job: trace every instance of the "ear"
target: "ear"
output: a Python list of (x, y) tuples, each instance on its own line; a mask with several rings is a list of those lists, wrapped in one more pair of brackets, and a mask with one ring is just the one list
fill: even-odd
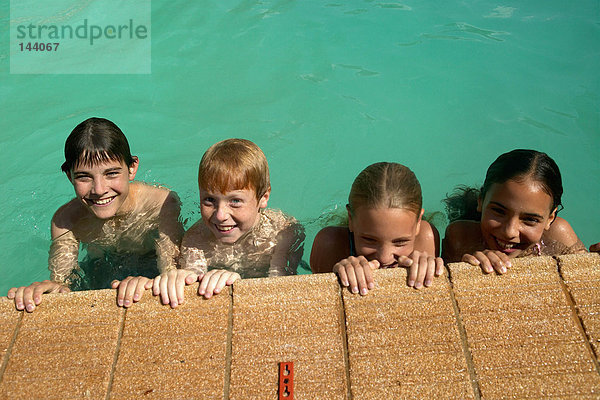
[(73, 183), (72, 178), (72, 176), (71, 171), (68, 171), (67, 173), (66, 171), (66, 175), (68, 179), (71, 183)]
[(481, 196), (478, 196), (477, 205), (477, 212), (481, 213), (482, 211), (482, 204), (483, 200)]
[(133, 156), (133, 161), (128, 167), (128, 177), (129, 181), (133, 181), (137, 172), (139, 165), (139, 160), (137, 156)]
[(556, 207), (550, 214), (546, 225), (544, 229), (548, 231), (552, 223), (556, 219), (557, 209)]
[(424, 212), (424, 209), (421, 209), (417, 220), (415, 236), (419, 234), (420, 230), (421, 223)]
[(258, 201), (258, 205), (260, 209), (263, 209), (267, 207), (268, 200), (270, 196), (270, 194), (271, 188), (269, 188)]
[(346, 208), (348, 216), (348, 227), (350, 231), (350, 232), (354, 232), (353, 231), (352, 215), (350, 211), (350, 207), (348, 203), (346, 206)]

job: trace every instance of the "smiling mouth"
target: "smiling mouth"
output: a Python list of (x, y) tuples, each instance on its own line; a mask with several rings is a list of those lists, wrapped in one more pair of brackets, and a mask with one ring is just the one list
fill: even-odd
[(227, 233), (232, 231), (237, 225), (218, 225), (214, 224), (215, 228), (221, 233)]
[(89, 204), (97, 206), (105, 206), (109, 204), (114, 200), (116, 196), (113, 196), (113, 197), (102, 199), (92, 199), (86, 198), (86, 200), (88, 203)]
[(494, 238), (497, 247), (499, 251), (506, 253), (504, 254), (509, 254), (521, 249), (520, 243), (516, 243), (503, 241), (495, 237)]

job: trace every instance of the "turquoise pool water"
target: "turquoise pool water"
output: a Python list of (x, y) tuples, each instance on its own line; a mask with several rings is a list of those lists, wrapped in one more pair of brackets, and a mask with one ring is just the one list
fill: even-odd
[(531, 3), (479, 1), (437, 3), (357, 1), (233, 1), (176, 3), (152, 0), (151, 75), (18, 75), (9, 73), (9, 7), (4, 1), (0, 7), (1, 26), (0, 71), (1, 116), (0, 231), (0, 295), (13, 286), (49, 277), (46, 269), (50, 219), (54, 211), (73, 196), (73, 189), (60, 170), (64, 140), (75, 124), (92, 115), (113, 119), (124, 131), (141, 162), (138, 179), (165, 184), (178, 192), (184, 202), (184, 216), (192, 222), (198, 218), (196, 176), (199, 159), (208, 145), (228, 137), (245, 137), (261, 145), (270, 162), (273, 189), (270, 206), (280, 208), (307, 223), (306, 261), (319, 224), (319, 216), (345, 204), (350, 185), (357, 173), (370, 163), (384, 160), (401, 162), (411, 167), (420, 179), (427, 211), (442, 211), (441, 199), (457, 184), (481, 184), (487, 166), (501, 153), (517, 147), (537, 149), (551, 154), (562, 170), (565, 190), (563, 215), (587, 245), (600, 241), (600, 179), (600, 80), (600, 3), (596, 1), (548, 1)]

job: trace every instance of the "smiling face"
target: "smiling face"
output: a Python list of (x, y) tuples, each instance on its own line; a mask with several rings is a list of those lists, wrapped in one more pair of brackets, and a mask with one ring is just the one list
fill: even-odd
[(75, 191), (77, 197), (87, 209), (97, 217), (101, 219), (106, 219), (114, 217), (121, 208), (127, 198), (129, 191), (129, 182), (133, 180), (137, 171), (138, 165), (137, 157), (129, 168), (124, 162), (111, 160), (93, 165), (77, 165), (68, 173), (68, 177), (74, 187)]
[(353, 232), (356, 251), (357, 255), (361, 255), (370, 260), (377, 260), (384, 267), (395, 267), (399, 256), (409, 256), (414, 250), (415, 237), (419, 233), (421, 217), (409, 210), (397, 208), (377, 208), (359, 207), (353, 215), (349, 215), (349, 229)]
[(269, 190), (261, 197), (257, 199), (255, 191), (251, 189), (232, 190), (225, 193), (221, 193), (217, 191), (210, 191), (200, 188), (200, 211), (204, 222), (219, 242), (231, 244), (234, 243), (247, 232), (251, 230), (258, 221), (260, 217), (259, 213), (261, 208), (266, 208), (270, 192)]
[(548, 229), (556, 214), (552, 207), (552, 197), (544, 191), (541, 185), (530, 179), (526, 178), (522, 180), (509, 180), (501, 184), (493, 183), (484, 198), (480, 200), (479, 210), (482, 214), (481, 219), (481, 229), (483, 238), (487, 248), (501, 251), (512, 256), (516, 256), (532, 245), (539, 242), (544, 231)]

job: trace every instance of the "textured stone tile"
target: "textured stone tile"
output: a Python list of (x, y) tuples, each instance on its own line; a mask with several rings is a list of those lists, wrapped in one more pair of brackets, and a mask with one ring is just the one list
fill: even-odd
[(600, 378), (576, 321), (571, 307), (562, 287), (556, 261), (546, 256), (512, 260), (513, 266), (506, 275), (486, 275), (463, 263), (449, 265), (461, 319), (465, 328), (469, 346), (482, 397), (487, 399), (556, 396), (571, 396), (596, 393)]
[(559, 279), (556, 262), (552, 257), (531, 257), (529, 258), (515, 259), (511, 260), (512, 266), (507, 273), (500, 275), (493, 273), (487, 274), (483, 273), (480, 267), (465, 263), (452, 263), (448, 265), (455, 292), (459, 293), (464, 291), (468, 291), (510, 286), (526, 288), (534, 287), (538, 285), (559, 283)]
[(17, 311), (12, 300), (2, 297), (0, 300), (0, 325), (3, 329), (0, 329), (0, 367), (6, 363), (7, 352), (15, 334), (15, 332), (18, 323), (22, 316), (23, 311)]
[(111, 398), (219, 398), (223, 395), (227, 345), (227, 337), (231, 299), (229, 288), (208, 300), (197, 296), (197, 284), (185, 288), (185, 303), (174, 309), (160, 303), (159, 297), (152, 297), (148, 290), (139, 302), (128, 309), (110, 395)]
[[(231, 374), (229, 395), (231, 399), (264, 398), (277, 398), (280, 362), (294, 362), (294, 395), (296, 399), (328, 398), (346, 398), (347, 388), (342, 329), (342, 308), (339, 284), (333, 274), (322, 274), (274, 278), (242, 280), (234, 285), (234, 317), (233, 321)], [(273, 316), (279, 314), (279, 319)]]
[(43, 301), (33, 313), (25, 313), (6, 368), (0, 388), (0, 394), (9, 398), (35, 398), (44, 392), (44, 398), (105, 398), (107, 391), (118, 339), (119, 328), (124, 313), (123, 309), (117, 307), (114, 300), (114, 290), (96, 291), (44, 295)]
[(375, 270), (376, 289), (365, 296), (355, 295), (344, 289), (343, 293), (346, 315), (352, 397), (363, 399), (435, 397), (443, 393), (452, 393), (458, 398), (470, 398), (474, 396), (462, 347), (449, 288), (447, 277), (436, 278), (430, 288), (417, 290), (406, 286), (406, 269)]
[(574, 399), (578, 399), (584, 396), (594, 395), (597, 397), (600, 392), (600, 377), (596, 371), (584, 373), (572, 373), (541, 375), (527, 374), (506, 377), (500, 376), (490, 379), (480, 380), (480, 385), (482, 398), (489, 399), (502, 399), (511, 398), (515, 399), (530, 398), (553, 398), (561, 396), (568, 396)]

